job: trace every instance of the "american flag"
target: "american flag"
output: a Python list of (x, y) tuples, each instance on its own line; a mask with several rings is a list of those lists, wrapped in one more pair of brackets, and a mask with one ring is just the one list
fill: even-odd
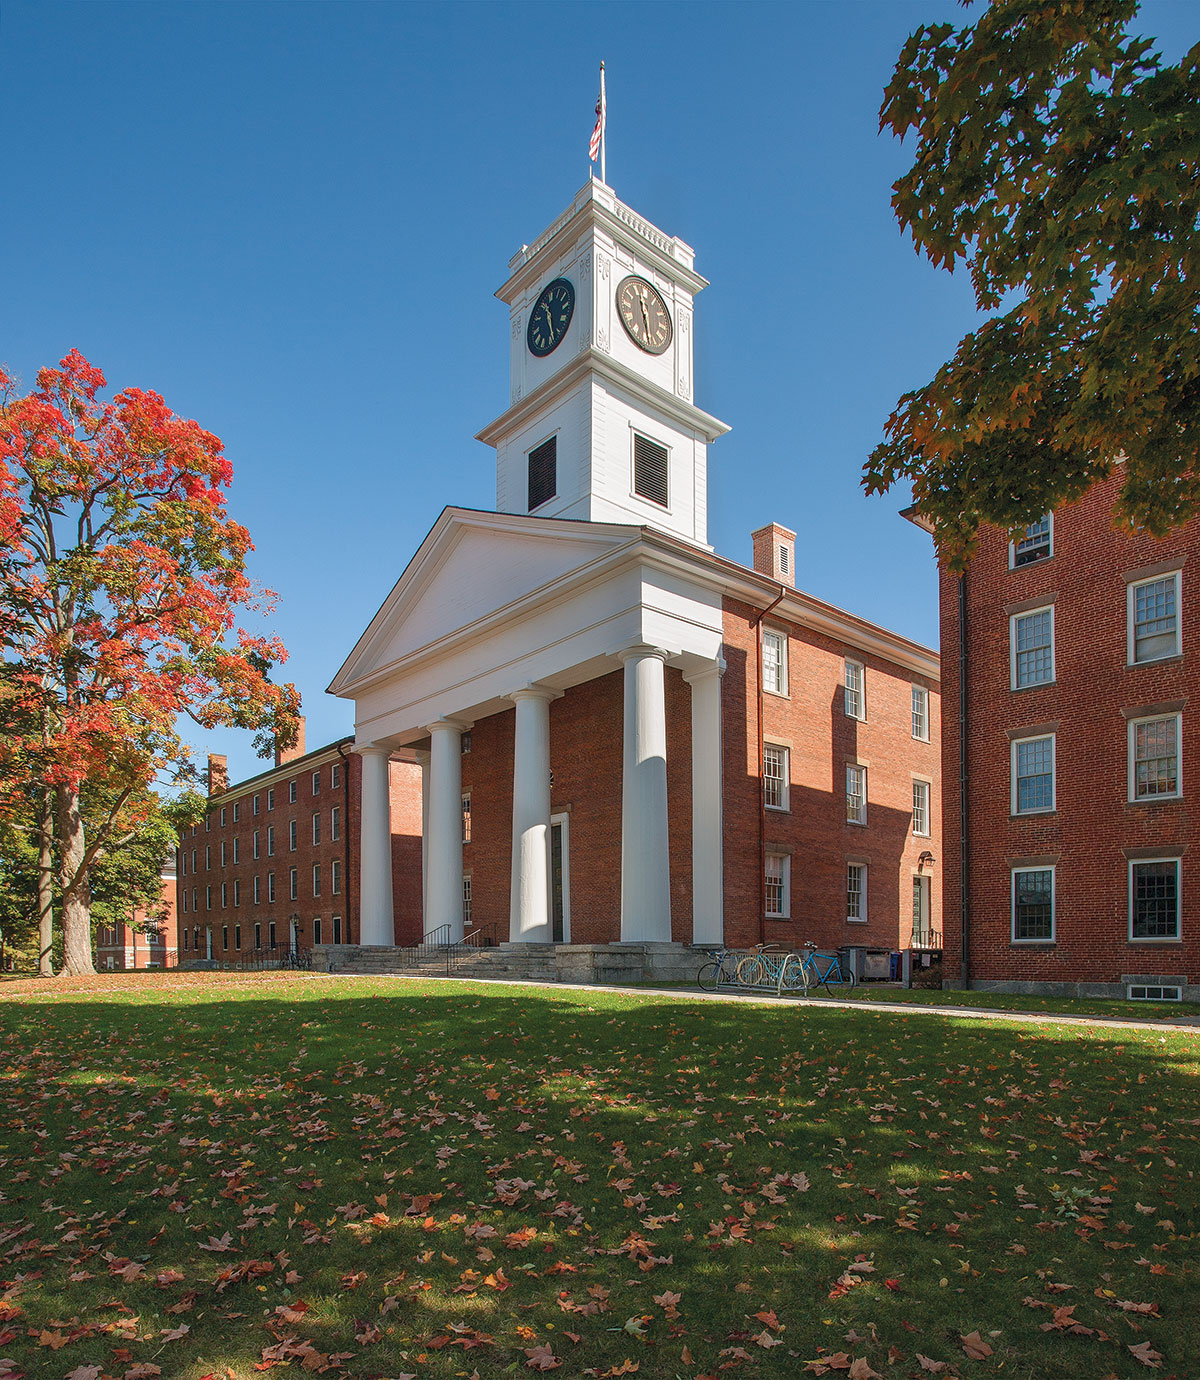
[(596, 115), (596, 122), (590, 138), (589, 151), (589, 160), (595, 162), (600, 154), (606, 116), (604, 91), (602, 78), (601, 90), (595, 107)]

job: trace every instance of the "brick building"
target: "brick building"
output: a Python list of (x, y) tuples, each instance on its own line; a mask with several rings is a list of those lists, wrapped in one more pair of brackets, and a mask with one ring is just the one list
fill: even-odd
[[(359, 933), (358, 894), (361, 767), (348, 738), (305, 752), (303, 719), (296, 747), (278, 755), (274, 768), (230, 786), (225, 756), (209, 756), (208, 809), (205, 821), (184, 831), (177, 854), (180, 961), (235, 963), (257, 951), (354, 943)], [(399, 760), (389, 765), (388, 778), (394, 887), (394, 942), (408, 943), (420, 934), (420, 776), (415, 764)]]
[(1112, 511), (1120, 481), (1119, 474), (1031, 528), (1016, 544), (996, 528), (982, 532), (978, 552), (962, 581), (944, 571), (941, 577), (941, 630), (944, 664), (945, 916), (947, 976), (981, 989), (1131, 997), (1176, 996), (1200, 1000), (1200, 935), (1195, 919), (1197, 825), (1189, 805), (1188, 767), (1197, 733), (1189, 709), (1200, 628), (1200, 590), (1194, 586), (1200, 525), (1192, 522), (1162, 541), (1114, 526)]
[(511, 395), (509, 408), (478, 436), (497, 451), (497, 512), (446, 508), (329, 687), (354, 703), (362, 774), (362, 944), (387, 944), (396, 929), (394, 852), (386, 847), (389, 763), (402, 753), (421, 765), (425, 932), (458, 937), (466, 924), (518, 943), (850, 943), (931, 943), (941, 924), (938, 655), (796, 590), (796, 534), (774, 523), (755, 533), (752, 568), (716, 556), (707, 540), (707, 447), (729, 428), (692, 402), (693, 296), (703, 288), (690, 247), (661, 233), (593, 179), (543, 235), (514, 255), (499, 296), (510, 308)]
[(162, 883), (161, 901), (152, 917), (144, 906), (135, 907), (128, 919), (117, 925), (97, 927), (95, 938), (95, 961), (98, 969), (110, 971), (176, 967), (178, 960), (176, 857), (173, 852), (164, 862), (161, 875)]

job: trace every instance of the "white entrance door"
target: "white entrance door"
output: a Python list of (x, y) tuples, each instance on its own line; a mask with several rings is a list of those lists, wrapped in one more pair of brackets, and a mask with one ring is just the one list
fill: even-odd
[(552, 940), (557, 943), (570, 943), (569, 820), (569, 815), (563, 814), (551, 817), (550, 848), (551, 855), (550, 862)]

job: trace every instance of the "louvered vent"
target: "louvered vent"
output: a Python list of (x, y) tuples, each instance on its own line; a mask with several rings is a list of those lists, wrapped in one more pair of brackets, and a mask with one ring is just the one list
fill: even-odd
[(528, 511), (533, 511), (556, 496), (556, 436), (552, 436), (529, 453), (528, 460)]
[(647, 438), (635, 433), (634, 440), (634, 486), (636, 494), (663, 507), (668, 506), (668, 468), (669, 454), (667, 449)]
[(781, 573), (786, 577), (789, 573), (789, 548), (784, 544), (779, 544), (779, 564)]

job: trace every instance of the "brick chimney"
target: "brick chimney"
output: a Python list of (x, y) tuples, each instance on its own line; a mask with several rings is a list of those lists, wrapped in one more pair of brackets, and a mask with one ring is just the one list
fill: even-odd
[(291, 748), (281, 750), (277, 747), (275, 753), (275, 763), (277, 767), (301, 757), (305, 754), (305, 716), (299, 716), (297, 723), (296, 742)]
[(208, 758), (208, 796), (212, 797), (225, 792), (228, 788), (228, 777), (227, 756), (209, 753)]
[(771, 523), (753, 532), (753, 569), (783, 584), (795, 587), (794, 548), (796, 533), (776, 523)]

